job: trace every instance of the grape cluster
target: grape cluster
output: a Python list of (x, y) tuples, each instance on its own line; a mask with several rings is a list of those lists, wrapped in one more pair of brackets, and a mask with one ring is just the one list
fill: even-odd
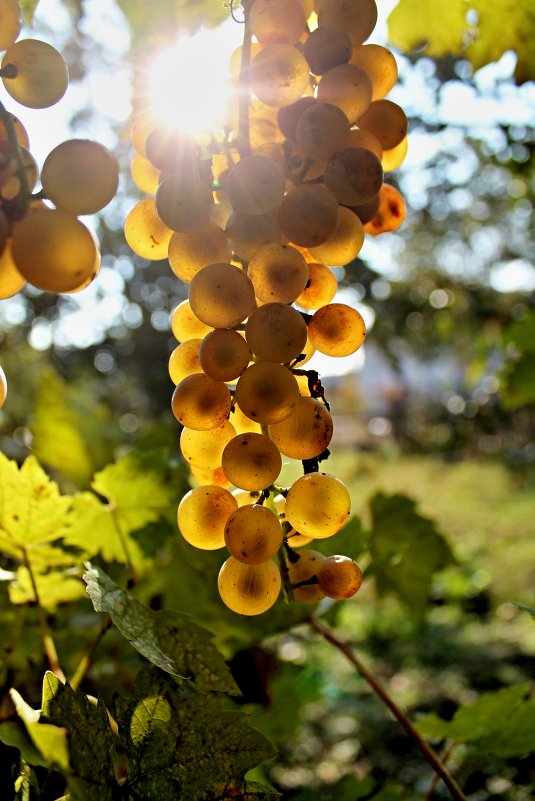
[[(0, 103), (0, 300), (14, 296), (27, 282), (42, 290), (59, 293), (77, 292), (87, 286), (99, 272), (100, 260), (97, 240), (77, 216), (96, 213), (111, 200), (117, 190), (119, 169), (116, 158), (102, 145), (88, 140), (75, 139), (64, 142), (52, 150), (45, 160), (40, 174), (35, 160), (30, 152), (28, 135), (22, 123)], [(51, 45), (36, 39), (18, 39), (21, 28), (21, 12), (17, 0), (0, 0), (0, 51), (5, 51), (0, 64), (0, 76), (7, 93), (21, 105), (36, 109), (50, 107), (62, 98), (68, 86), (68, 69), (60, 53)], [(5, 375), (1, 372), (0, 407), (6, 396)], [(34, 191), (39, 178), (42, 189)]]
[[(385, 98), (398, 77), (393, 53), (376, 44), (365, 44), (378, 18), (374, 0), (316, 0), (317, 27), (310, 31), (312, 0), (256, 0), (243, 6), (254, 40), (246, 40), (231, 59), (230, 70), (236, 82), (235, 104), (229, 109), (224, 137), (197, 139), (156, 123), (143, 107), (134, 117), (130, 136), (137, 152), (132, 163), (132, 178), (148, 196), (136, 203), (125, 221), (125, 236), (133, 251), (147, 259), (168, 259), (173, 273), (189, 287), (188, 297), (172, 314), (172, 332), (179, 343), (169, 358), (169, 373), (175, 385), (171, 408), (181, 427), (180, 448), (197, 486), (185, 495), (178, 508), (178, 527), (185, 540), (199, 549), (228, 551), (217, 582), (222, 601), (235, 612), (252, 616), (271, 608), (283, 588), (286, 596), (305, 603), (350, 597), (358, 591), (362, 576), (357, 564), (346, 556), (326, 556), (305, 546), (338, 533), (350, 514), (350, 494), (339, 478), (319, 470), (333, 434), (333, 422), (318, 373), (303, 367), (315, 352), (342, 357), (355, 353), (365, 340), (365, 323), (356, 308), (335, 301), (338, 283), (332, 267), (347, 265), (357, 257), (365, 237), (396, 229), (404, 219), (404, 202), (397, 189), (383, 182), (384, 173), (401, 164), (407, 149), (407, 119), (400, 106)], [(284, 458), (302, 461), (303, 473), (288, 489), (276, 485)]]

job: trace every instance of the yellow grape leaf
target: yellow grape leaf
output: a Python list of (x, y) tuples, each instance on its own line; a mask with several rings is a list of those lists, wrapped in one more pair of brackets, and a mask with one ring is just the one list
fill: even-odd
[(123, 563), (129, 560), (136, 568), (141, 569), (148, 561), (144, 556), (137, 542), (129, 536), (129, 531), (126, 527), (122, 528), (118, 517), (112, 506), (103, 503), (93, 494), (86, 492), (74, 495), (72, 504), (73, 520), (72, 524), (65, 533), (64, 542), (82, 549), (86, 557), (91, 557), (99, 553), (107, 562), (116, 561)]
[(439, 56), (451, 53), (460, 53), (464, 44), (465, 33), (467, 29), (466, 14), (469, 7), (465, 0), (400, 0), (388, 17), (388, 33), (389, 41), (398, 48), (406, 52), (426, 44), (425, 53), (431, 56)]
[(17, 691), (12, 689), (10, 695), (19, 716), (23, 721), (29, 735), (47, 764), (55, 766), (64, 771), (69, 771), (69, 757), (66, 728), (39, 722), (41, 714), (40, 710), (35, 710), (28, 705)]
[(466, 53), (476, 70), (490, 62), (497, 61), (508, 49), (517, 52), (517, 64), (514, 76), (519, 84), (535, 78), (535, 7), (532, 0), (474, 0), (471, 4), (478, 14), (477, 32)]
[[(34, 577), (39, 595), (40, 605), (51, 612), (55, 612), (59, 604), (76, 600), (85, 595), (85, 586), (81, 578), (77, 578), (67, 571), (56, 570), (45, 573), (34, 572)], [(35, 595), (29, 573), (25, 567), (19, 567), (14, 580), (9, 583), (8, 587), (9, 597), (12, 604), (21, 605), (35, 601)]]
[(53, 542), (62, 537), (68, 520), (70, 498), (60, 495), (58, 485), (50, 479), (33, 456), (27, 458), (20, 469), (16, 464), (0, 452), (0, 550), (18, 559), (22, 557), (22, 549), (30, 551), (44, 544)]
[(154, 469), (150, 456), (137, 452), (132, 452), (115, 463), (107, 466), (95, 475), (92, 486), (95, 491), (106, 498), (112, 507), (122, 530), (128, 533), (155, 521), (169, 510), (172, 496), (172, 492), (160, 469)]
[[(401, 0), (388, 17), (388, 32), (390, 43), (406, 52), (425, 45), (425, 53), (430, 56), (457, 55), (469, 59), (475, 69), (500, 59), (506, 51), (511, 50), (517, 53), (516, 81), (521, 83), (535, 78), (535, 49), (533, 45), (535, 34), (535, 7), (532, 0)], [(467, 21), (468, 11), (476, 12), (476, 24)]]
[(42, 462), (59, 471), (79, 485), (88, 485), (94, 469), (87, 445), (81, 433), (79, 423), (69, 401), (69, 386), (53, 370), (47, 369), (44, 374), (38, 389), (34, 413), (34, 420), (31, 427), (34, 441), (34, 451)]

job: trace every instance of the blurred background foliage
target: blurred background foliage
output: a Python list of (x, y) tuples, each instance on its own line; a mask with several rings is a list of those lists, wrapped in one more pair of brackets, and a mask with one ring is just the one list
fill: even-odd
[[(357, 600), (327, 608), (326, 617), (364, 656), (397, 699), (416, 717), (432, 712), (447, 720), (485, 693), (532, 680), (535, 672), (535, 623), (515, 602), (535, 607), (534, 470), (535, 333), (534, 118), (533, 12), (529, 3), (401, 2), (390, 17), (388, 31), (400, 68), (400, 82), (391, 95), (410, 115), (410, 143), (407, 163), (387, 178), (407, 197), (408, 219), (399, 231), (368, 242), (357, 261), (338, 274), (346, 297), (366, 311), (372, 329), (359, 370), (325, 377), (337, 433), (329, 468), (350, 485), (356, 518), (335, 547), (361, 560), (367, 579)], [(33, 452), (67, 493), (87, 488), (94, 473), (133, 448), (155, 451), (152, 468), (171, 488), (176, 503), (188, 487), (169, 407), (168, 357), (175, 344), (169, 332), (169, 313), (187, 293), (162, 262), (150, 263), (132, 255), (122, 236), (122, 221), (138, 194), (129, 176), (128, 122), (92, 102), (94, 73), (133, 76), (146, 50), (168, 40), (172, 30), (219, 24), (230, 10), (219, 1), (160, 0), (156, 3), (82, 0), (29, 0), (23, 5), (37, 32), (60, 46), (68, 60), (77, 96), (67, 124), (74, 135), (97, 137), (113, 148), (124, 165), (119, 197), (99, 216), (98, 231), (104, 256), (100, 277), (82, 296), (56, 297), (30, 288), (0, 304), (0, 357), (9, 382), (9, 401), (0, 413), (0, 450), (20, 462)], [(431, 799), (431, 774), (412, 745), (348, 665), (303, 625), (309, 609), (282, 607), (254, 621), (238, 618), (222, 609), (215, 586), (220, 557), (193, 551), (177, 537), (173, 505), (165, 516), (136, 533), (141, 549), (155, 564), (135, 591), (146, 604), (188, 611), (215, 632), (240, 686), (254, 723), (275, 741), (280, 756), (256, 776), (269, 780), (292, 801)], [(460, 735), (451, 749), (448, 731), (428, 725), (469, 799), (527, 801), (535, 791), (535, 770), (526, 739), (512, 754)], [(9, 606), (7, 581), (12, 565), (1, 561), (0, 682), (3, 690), (14, 684), (35, 700), (43, 666), (35, 609), (31, 605)], [(141, 661), (113, 629), (103, 639), (86, 689), (109, 700), (117, 686), (129, 686)], [(63, 663), (73, 669), (99, 627), (87, 601), (58, 605), (53, 622)], [(379, 554), (389, 537), (401, 546), (395, 575)], [(414, 532), (425, 532), (430, 544), (422, 553), (410, 538)], [(110, 566), (115, 579), (125, 584), (124, 566)], [(448, 797), (439, 785), (432, 798)]]

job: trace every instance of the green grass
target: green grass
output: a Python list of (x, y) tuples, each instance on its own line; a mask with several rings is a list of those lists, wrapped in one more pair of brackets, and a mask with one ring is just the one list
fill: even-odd
[(495, 600), (501, 602), (512, 600), (535, 606), (535, 492), (528, 487), (520, 486), (506, 467), (498, 463), (470, 460), (449, 464), (435, 457), (401, 456), (389, 458), (376, 454), (360, 453), (354, 448), (343, 450), (339, 448), (330, 459), (326, 469), (346, 481), (352, 496), (355, 513), (367, 521), (369, 500), (378, 491), (388, 494), (404, 493), (417, 500), (420, 513), (433, 519), (452, 545), (459, 560), (470, 564), (472, 568), (488, 572), (488, 580), (482, 572), (480, 579), (482, 584), (490, 582)]

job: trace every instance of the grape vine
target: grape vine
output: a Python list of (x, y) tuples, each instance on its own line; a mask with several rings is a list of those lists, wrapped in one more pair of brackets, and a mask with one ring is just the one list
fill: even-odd
[[(384, 47), (365, 43), (375, 27), (377, 12), (374, 0), (352, 4), (337, 2), (316, 4), (316, 13), (301, 0), (257, 0), (243, 4), (244, 42), (230, 61), (235, 77), (233, 108), (229, 109), (224, 136), (195, 137), (157, 123), (141, 91), (130, 135), (136, 150), (131, 170), (135, 181), (150, 196), (139, 201), (126, 218), (125, 235), (133, 251), (144, 258), (168, 258), (172, 272), (188, 286), (188, 297), (172, 315), (172, 331), (179, 343), (169, 359), (169, 374), (175, 385), (171, 410), (182, 427), (180, 446), (196, 485), (181, 501), (177, 514), (180, 533), (191, 545), (204, 550), (228, 549), (217, 583), (222, 600), (231, 610), (248, 616), (264, 612), (276, 602), (282, 587), (286, 598), (314, 604), (325, 597), (340, 599), (355, 595), (361, 584), (361, 570), (353, 560), (337, 555), (327, 559), (308, 546), (343, 529), (352, 508), (348, 490), (336, 476), (319, 471), (333, 434), (333, 420), (318, 373), (303, 368), (315, 352), (338, 358), (356, 353), (366, 338), (365, 322), (357, 309), (336, 300), (338, 282), (332, 268), (348, 265), (357, 257), (366, 236), (397, 229), (404, 217), (404, 202), (395, 188), (383, 182), (384, 172), (401, 164), (407, 149), (407, 119), (401, 107), (385, 98), (397, 79), (395, 56)], [(285, 459), (302, 461), (304, 475), (287, 488), (276, 484)]]

